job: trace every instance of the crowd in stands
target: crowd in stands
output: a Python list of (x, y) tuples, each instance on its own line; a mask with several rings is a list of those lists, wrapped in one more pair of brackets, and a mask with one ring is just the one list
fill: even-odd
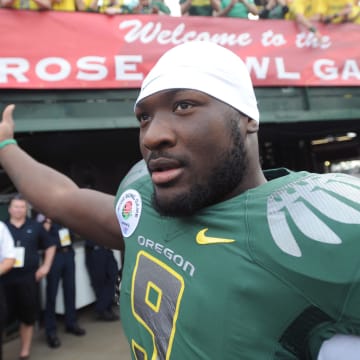
[(82, 11), (104, 13), (109, 15), (122, 14), (160, 14), (170, 15), (171, 13), (170, 8), (161, 0), (0, 0), (0, 4), (2, 8), (7, 8), (33, 10), (44, 10), (67, 11)]
[[(312, 32), (317, 32), (314, 22), (339, 24), (347, 22), (352, 22), (360, 24), (360, 0), (355, 0), (174, 0), (175, 4), (178, 1), (179, 15), (186, 16), (204, 16), (227, 17), (247, 19), (280, 19), (295, 20), (302, 27)], [(98, 12), (110, 15), (121, 14), (148, 14), (173, 15), (167, 1), (171, 0), (0, 0), (0, 6), (4, 8), (35, 10), (78, 11)]]

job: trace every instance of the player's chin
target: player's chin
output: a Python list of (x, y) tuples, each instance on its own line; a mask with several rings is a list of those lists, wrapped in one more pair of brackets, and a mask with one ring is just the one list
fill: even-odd
[(165, 216), (176, 217), (180, 217), (191, 216), (194, 212), (191, 206), (191, 202), (187, 195), (187, 192), (175, 192), (168, 189), (160, 189), (154, 192), (152, 201), (154, 209), (161, 215)]

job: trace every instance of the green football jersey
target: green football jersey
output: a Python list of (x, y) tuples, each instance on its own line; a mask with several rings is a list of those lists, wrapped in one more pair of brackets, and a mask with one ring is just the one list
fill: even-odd
[(130, 345), (133, 359), (206, 360), (270, 360), (315, 358), (321, 342), (336, 332), (360, 334), (360, 180), (343, 174), (315, 174), (278, 169), (265, 173), (272, 181), (228, 200), (205, 208), (190, 218), (169, 218), (160, 216), (151, 206), (152, 188), (151, 180), (142, 160), (133, 168), (121, 184), (116, 199), (116, 212), (124, 237), (126, 250), (121, 291), (120, 307), (122, 324)]

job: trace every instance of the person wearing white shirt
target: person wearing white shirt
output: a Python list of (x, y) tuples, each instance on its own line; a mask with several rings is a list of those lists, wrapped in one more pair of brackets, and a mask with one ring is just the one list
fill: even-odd
[(14, 266), (15, 262), (15, 257), (14, 240), (5, 224), (0, 220), (0, 360), (2, 360), (2, 336), (6, 320), (6, 304), (3, 291), (1, 279), (2, 275), (7, 272)]

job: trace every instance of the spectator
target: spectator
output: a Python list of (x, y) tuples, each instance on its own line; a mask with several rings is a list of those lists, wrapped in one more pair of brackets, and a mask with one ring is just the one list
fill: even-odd
[(360, 2), (359, 4), (357, 0), (354, 0), (354, 2), (351, 14), (349, 16), (349, 22), (356, 23), (356, 24), (360, 24)]
[(113, 309), (115, 294), (115, 288), (118, 271), (118, 266), (112, 250), (99, 245), (89, 240), (86, 240), (85, 245), (86, 264), (94, 291), (96, 296), (95, 310), (97, 319), (105, 321), (111, 321), (118, 320), (119, 316), (115, 313)]
[[(56, 248), (51, 238), (41, 224), (27, 217), (28, 209), (27, 201), (19, 195), (11, 199), (8, 209), (10, 218), (5, 222), (14, 239), (16, 248), (16, 263), (13, 269), (3, 276), (3, 281), (9, 314), (20, 321), (20, 338), (21, 346), (19, 359), (24, 360), (29, 358), (31, 349), (34, 326), (38, 316), (38, 282), (47, 275), (51, 267)], [(43, 263), (39, 266), (40, 260), (39, 249), (45, 249)]]
[(1, 6), (3, 7), (19, 9), (38, 10), (46, 10), (67, 11), (76, 11), (79, 6), (80, 11), (82, 6), (81, 4), (81, 0), (1, 0)]
[(81, 0), (51, 0), (51, 9), (57, 11), (72, 11), (81, 10), (82, 6), (82, 4)]
[(64, 299), (66, 332), (70, 333), (77, 336), (83, 336), (87, 332), (79, 326), (77, 321), (75, 299), (75, 253), (73, 248), (71, 235), (69, 229), (65, 228), (46, 217), (43, 224), (45, 229), (50, 235), (56, 245), (56, 253), (50, 270), (47, 276), (46, 295), (46, 300), (45, 317), (44, 315), (46, 337), (49, 347), (53, 348), (57, 348), (62, 345), (57, 334), (56, 313), (55, 309), (56, 303), (56, 298), (60, 280), (62, 280)]
[(159, 0), (155, 1), (152, 1), (153, 6), (158, 8), (160, 10), (157, 13), (161, 15), (171, 15), (171, 11), (169, 7), (167, 6), (163, 0)]
[(237, 18), (248, 19), (250, 14), (254, 15), (258, 15), (259, 12), (254, 0), (221, 0), (221, 10), (217, 14), (217, 16), (222, 17), (232, 17)]
[(0, 7), (7, 8), (19, 9), (28, 10), (44, 10), (51, 9), (51, 0), (0, 0)]
[(143, 14), (151, 14), (168, 15), (170, 14), (170, 10), (168, 6), (162, 1), (160, 0), (156, 1), (152, 0), (139, 0), (139, 2), (138, 6), (134, 8), (134, 13)]
[(293, 0), (290, 4), (289, 8), (288, 19), (291, 20), (295, 20), (298, 25), (302, 28), (304, 28), (308, 31), (314, 33), (317, 38), (321, 40), (321, 35), (316, 27), (316, 22), (320, 21), (322, 9), (321, 8), (321, 0)]
[(259, 13), (259, 18), (262, 19), (284, 19), (289, 10), (288, 3), (286, 0), (266, 0), (263, 5), (262, 9)]
[(321, 21), (327, 24), (332, 23), (337, 24), (347, 22), (352, 13), (354, 5), (354, 0), (323, 0), (322, 5), (322, 12)]
[(14, 266), (15, 262), (15, 256), (14, 241), (6, 225), (0, 220), (0, 360), (2, 360), (2, 340), (3, 332), (6, 322), (6, 304), (2, 282), (1, 277), (10, 270)]
[(179, 5), (180, 3), (180, 9), (181, 15), (200, 16), (213, 16), (213, 13), (218, 13), (221, 9), (220, 0), (180, 0)]
[(79, 6), (79, 10), (94, 12), (104, 13), (108, 15), (125, 14), (132, 13), (132, 9), (138, 5), (138, 0), (135, 0), (131, 2), (127, 2), (127, 4), (122, 0), (84, 0), (84, 2)]

